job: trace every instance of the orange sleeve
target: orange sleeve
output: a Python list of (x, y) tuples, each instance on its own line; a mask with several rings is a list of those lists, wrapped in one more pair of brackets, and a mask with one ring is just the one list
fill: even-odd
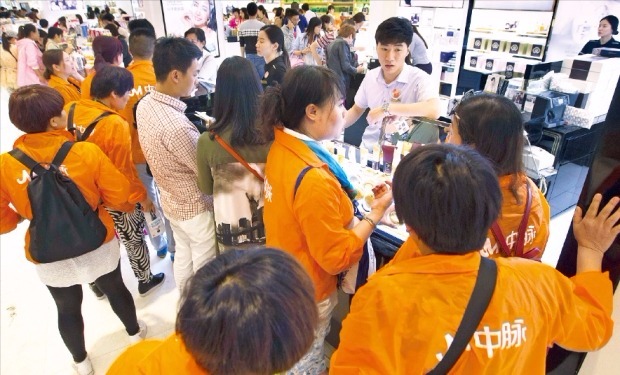
[(550, 299), (546, 302), (555, 304), (556, 310), (549, 319), (553, 323), (549, 328), (555, 343), (566, 349), (574, 351), (591, 351), (599, 349), (607, 343), (611, 337), (613, 330), (613, 321), (611, 317), (613, 306), (613, 291), (608, 272), (583, 272), (569, 279), (555, 270), (555, 298)]
[(537, 224), (537, 233), (532, 245), (531, 248), (536, 247), (541, 250), (541, 257), (544, 252), (549, 238), (550, 212), (550, 206), (541, 190), (537, 187), (535, 183), (528, 179), (533, 189), (533, 204), (537, 204), (539, 208), (538, 211), (538, 217), (536, 218)]
[(99, 191), (100, 196), (104, 206), (118, 210), (126, 208), (130, 193), (130, 186), (129, 182), (124, 174), (120, 172), (110, 160), (96, 144), (87, 142), (81, 142), (80, 147), (88, 147), (88, 155), (93, 158), (91, 165), (97, 166), (94, 172), (95, 182)]
[(344, 228), (352, 218), (343, 219), (340, 212), (341, 203), (339, 199), (342, 195), (341, 189), (333, 179), (323, 177), (318, 169), (312, 168), (305, 176), (297, 191), (293, 207), (293, 211), (301, 228), (308, 246), (309, 252), (314, 259), (327, 273), (335, 275), (347, 269), (360, 260), (364, 242), (352, 231)]
[(95, 73), (93, 73), (95, 72), (88, 74), (81, 84), (81, 98), (84, 99), (92, 99), (90, 92), (91, 87), (93, 78)]
[[(378, 374), (417, 373), (413, 370), (414, 364), (409, 364), (406, 371), (399, 367), (403, 363), (398, 359), (403, 355), (399, 344), (400, 340), (394, 326), (395, 322), (389, 318), (389, 312), (399, 308), (399, 306), (389, 306), (391, 298), (382, 292), (380, 284), (368, 283), (356, 293), (353, 299), (349, 313), (343, 321), (340, 336), (340, 342), (338, 348), (331, 358), (330, 369), (330, 374)], [(414, 350), (412, 347), (405, 350)]]
[(112, 162), (125, 177), (129, 180), (130, 190), (129, 203), (134, 204), (143, 200), (146, 198), (146, 191), (139, 177), (132, 159), (131, 150), (131, 138), (127, 122), (121, 116), (115, 115), (111, 115), (101, 121), (107, 123), (105, 127), (106, 135), (106, 145), (105, 149), (108, 150), (108, 156)]
[[(10, 206), (10, 202), (11, 203), (9, 194), (5, 190), (5, 185), (7, 184), (2, 184), (2, 188), (0, 190), (0, 234), (4, 234), (10, 232), (16, 228), (21, 218), (19, 214)], [(6, 158), (6, 155), (1, 156)]]

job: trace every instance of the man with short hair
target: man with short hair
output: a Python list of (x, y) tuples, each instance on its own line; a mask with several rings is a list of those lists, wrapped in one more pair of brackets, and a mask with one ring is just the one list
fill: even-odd
[[(154, 32), (146, 28), (133, 29), (129, 38), (129, 50), (134, 59), (127, 69), (134, 77), (134, 86), (127, 104), (121, 114), (128, 122), (131, 135), (132, 158), (140, 179), (146, 190), (148, 196), (155, 208), (155, 213), (162, 214), (162, 210), (158, 192), (153, 177), (148, 173), (146, 161), (140, 145), (134, 115), (135, 107), (138, 101), (155, 87), (156, 82), (152, 59), (156, 38)], [(164, 258), (168, 251), (171, 255), (171, 259), (174, 260), (175, 245), (172, 230), (169, 222), (165, 217), (161, 217), (165, 226), (165, 233), (154, 237), (149, 233), (150, 242), (160, 258)]]
[(154, 27), (151, 22), (150, 22), (146, 19), (135, 19), (128, 22), (128, 30), (130, 34), (130, 36), (132, 32), (137, 29), (143, 28), (151, 30), (154, 36), (156, 33)]
[(355, 97), (355, 103), (348, 111), (345, 118), (345, 128), (356, 122), (364, 112), (366, 108), (371, 108), (367, 118), (369, 124), (364, 133), (361, 146), (371, 150), (378, 143), (384, 117), (398, 116), (409, 117), (418, 116), (436, 119), (440, 114), (440, 105), (437, 87), (432, 83), (430, 76), (420, 69), (404, 64), (409, 52), (408, 47), (413, 37), (413, 29), (409, 21), (403, 18), (393, 17), (384, 21), (378, 26), (375, 36), (378, 58), (381, 66), (371, 70), (367, 73), (359, 88)]
[(241, 24), (238, 29), (238, 34), (241, 51), (241, 56), (246, 58), (251, 61), (257, 71), (259, 77), (262, 78), (264, 76), (265, 68), (265, 61), (263, 57), (258, 55), (256, 48), (258, 34), (260, 30), (264, 25), (263, 23), (257, 20), (258, 7), (253, 1), (247, 4), (247, 11), (250, 19)]
[[(295, 2), (291, 3), (291, 9), (297, 10), (299, 13), (299, 21), (298, 25), (302, 33), (305, 33), (308, 25), (309, 20), (310, 19), (305, 17), (305, 10), (301, 9), (298, 2)], [(285, 25), (287, 21), (286, 18), (284, 23)]]
[(327, 67), (334, 71), (340, 78), (346, 90), (348, 90), (350, 85), (351, 77), (357, 73), (362, 73), (364, 69), (362, 65), (356, 67), (352, 61), (350, 47), (353, 42), (353, 38), (356, 31), (353, 26), (346, 24), (341, 26), (337, 38), (328, 48), (326, 53), (327, 59)]
[(171, 225), (176, 245), (174, 268), (174, 274), (177, 287), (182, 291), (188, 279), (207, 261), (216, 256), (216, 245), (212, 198), (203, 194), (198, 187), (197, 166), (197, 144), (199, 133), (195, 126), (187, 119), (184, 112), (187, 107), (179, 98), (190, 96), (195, 87), (199, 69), (198, 61), (202, 56), (201, 50), (188, 40), (181, 38), (162, 38), (156, 43), (153, 56), (153, 64), (156, 81), (155, 89), (138, 104), (136, 114), (139, 140), (146, 160), (155, 180), (160, 188), (162, 208)]
[(303, 3), (301, 7), (301, 8), (304, 12), (304, 16), (309, 23), (310, 19), (317, 17), (316, 13), (314, 13), (311, 9), (310, 11), (310, 7), (308, 3)]
[(298, 25), (300, 21), (300, 15), (298, 11), (294, 9), (287, 9), (285, 13), (285, 17), (289, 20), (281, 28), (283, 32), (284, 36), (284, 41), (286, 52), (290, 54), (291, 50), (293, 41), (300, 35), (301, 35), (301, 31)]

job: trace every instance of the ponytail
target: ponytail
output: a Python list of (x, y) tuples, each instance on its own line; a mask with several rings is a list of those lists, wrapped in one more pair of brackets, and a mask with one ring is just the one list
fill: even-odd
[(284, 45), (282, 45), (281, 48), (282, 52), (282, 56), (285, 66), (287, 70), (291, 69), (291, 66), (289, 54)]
[(275, 126), (283, 123), (283, 115), (285, 103), (283, 98), (282, 89), (280, 85), (267, 87), (261, 96), (257, 124), (257, 128), (265, 130), (271, 129)]

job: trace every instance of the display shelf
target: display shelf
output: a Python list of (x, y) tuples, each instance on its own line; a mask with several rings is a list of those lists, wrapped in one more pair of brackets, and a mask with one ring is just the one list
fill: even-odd
[(509, 52), (491, 51), (485, 50), (480, 50), (468, 48), (467, 49), (468, 52), (477, 52), (486, 55), (492, 55), (497, 56), (501, 58), (503, 57), (507, 57), (520, 58), (530, 60), (542, 61), (542, 56), (540, 57), (531, 56), (518, 54), (514, 54)]

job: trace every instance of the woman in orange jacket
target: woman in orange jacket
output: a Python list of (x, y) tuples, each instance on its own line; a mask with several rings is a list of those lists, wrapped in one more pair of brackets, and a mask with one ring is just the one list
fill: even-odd
[[(93, 210), (97, 210), (99, 217), (107, 230), (107, 237), (99, 248), (77, 257), (38, 265), (29, 254), (30, 237), (26, 233), (26, 258), (34, 263), (40, 280), (47, 286), (56, 304), (58, 311), (58, 328), (65, 344), (71, 353), (79, 374), (92, 374), (93, 369), (87, 354), (84, 341), (84, 321), (81, 313), (82, 289), (80, 284), (93, 282), (108, 296), (111, 307), (123, 323), (128, 334), (137, 340), (146, 336), (145, 326), (137, 320), (134, 302), (130, 293), (123, 283), (120, 268), (119, 244), (114, 235), (112, 219), (103, 206), (119, 208), (125, 205), (129, 197), (129, 182), (97, 146), (87, 143), (79, 143), (72, 147), (63, 162), (61, 171), (71, 178)], [(26, 134), (17, 139), (14, 146), (36, 161), (50, 163), (64, 142), (72, 141), (72, 135), (66, 130), (67, 116), (63, 109), (63, 99), (58, 92), (46, 86), (31, 85), (22, 87), (13, 92), (9, 100), (9, 116), (13, 124)], [(30, 180), (30, 172), (13, 156), (5, 153), (0, 156), (0, 168), (2, 172), (0, 179), (0, 233), (5, 234), (15, 229), (18, 223), (24, 219), (32, 220), (33, 214), (27, 188)]]
[(515, 257), (491, 259), (483, 258), (478, 251), (486, 241), (488, 229), (500, 214), (502, 193), (490, 162), (472, 149), (451, 145), (428, 145), (417, 149), (401, 161), (394, 175), (393, 190), (396, 213), (407, 227), (409, 237), (399, 251), (402, 255), (377, 272), (354, 297), (349, 315), (344, 319), (338, 349), (332, 357), (330, 369), (332, 374), (427, 374), (441, 362), (455, 337), (482, 264), (495, 266), (497, 274), (490, 302), (472, 336), (464, 338), (467, 344), (451, 369), (439, 373), (468, 374), (541, 374), (545, 372), (546, 351), (553, 343), (578, 351), (596, 351), (610, 339), (613, 327), (611, 316), (613, 299), (612, 284), (607, 273), (600, 272), (603, 255), (620, 232), (620, 210), (611, 214), (620, 199), (614, 198), (598, 213), (601, 196), (597, 194), (584, 218), (581, 209), (576, 210), (573, 226), (579, 249), (577, 275), (569, 279), (551, 267), (534, 261)]
[(279, 250), (265, 249), (250, 251), (231, 249), (201, 267), (187, 284), (176, 321), (176, 333), (163, 340), (148, 340), (129, 348), (116, 360), (108, 371), (108, 375), (140, 374), (217, 375), (240, 374), (269, 375), (286, 371), (303, 355), (313, 341), (313, 332), (317, 319), (312, 282), (305, 271), (293, 257)]
[(72, 58), (67, 53), (57, 49), (53, 49), (43, 53), (43, 63), (45, 67), (44, 78), (48, 80), (48, 85), (60, 93), (64, 100), (65, 105), (69, 103), (80, 99), (81, 82), (72, 77), (75, 71)]
[[(115, 165), (130, 181), (130, 195), (129, 202), (119, 210), (111, 208), (108, 210), (114, 220), (116, 232), (125, 246), (134, 274), (139, 282), (138, 289), (141, 296), (149, 294), (154, 288), (163, 284), (164, 274), (152, 275), (150, 268), (150, 258), (144, 236), (145, 219), (143, 211), (151, 211), (152, 205), (139, 178), (131, 156), (131, 139), (128, 124), (119, 113), (126, 105), (133, 86), (133, 78), (130, 72), (123, 68), (112, 66), (104, 66), (93, 79), (91, 91), (95, 100), (84, 99), (66, 106), (71, 126), (75, 128), (76, 140), (91, 142), (99, 146)], [(86, 129), (90, 124), (94, 124), (90, 135)], [(99, 296), (97, 290), (93, 288), (95, 293)]]
[[(540, 260), (545, 249), (549, 235), (550, 212), (549, 205), (543, 194), (529, 177), (525, 175), (523, 168), (524, 130), (522, 116), (514, 103), (502, 96), (486, 94), (466, 98), (455, 109), (451, 125), (448, 129), (447, 143), (469, 145), (492, 161), (498, 177), (503, 197), (502, 210), (497, 222), (512, 255), (515, 255), (515, 246), (521, 220), (526, 208), (528, 189), (531, 195), (531, 209), (524, 235), (524, 252), (537, 248), (538, 254), (530, 253), (527, 257)], [(493, 233), (490, 229), (481, 254), (486, 257), (506, 256), (502, 251)]]
[(120, 41), (114, 37), (101, 35), (95, 38), (92, 43), (92, 48), (95, 56), (94, 65), (90, 73), (86, 77), (82, 83), (81, 88), (81, 99), (91, 99), (91, 90), (92, 81), (97, 71), (106, 66), (110, 65), (123, 67), (123, 47)]
[(265, 198), (264, 219), (267, 246), (282, 249), (295, 257), (302, 264), (313, 280), (319, 312), (319, 325), (315, 333), (315, 341), (312, 348), (293, 369), (291, 373), (320, 373), (325, 371), (323, 351), (324, 340), (329, 330), (329, 322), (337, 300), (336, 295), (337, 275), (359, 262), (363, 251), (363, 246), (391, 203), (392, 197), (389, 191), (373, 202), (371, 211), (362, 221), (355, 219), (352, 200), (356, 192), (342, 169), (331, 155), (318, 141), (333, 139), (339, 136), (344, 126), (344, 94), (341, 82), (331, 70), (322, 67), (304, 66), (288, 72), (281, 87), (272, 87), (265, 92), (262, 98), (259, 127), (275, 127), (275, 139), (268, 154), (265, 171)]

